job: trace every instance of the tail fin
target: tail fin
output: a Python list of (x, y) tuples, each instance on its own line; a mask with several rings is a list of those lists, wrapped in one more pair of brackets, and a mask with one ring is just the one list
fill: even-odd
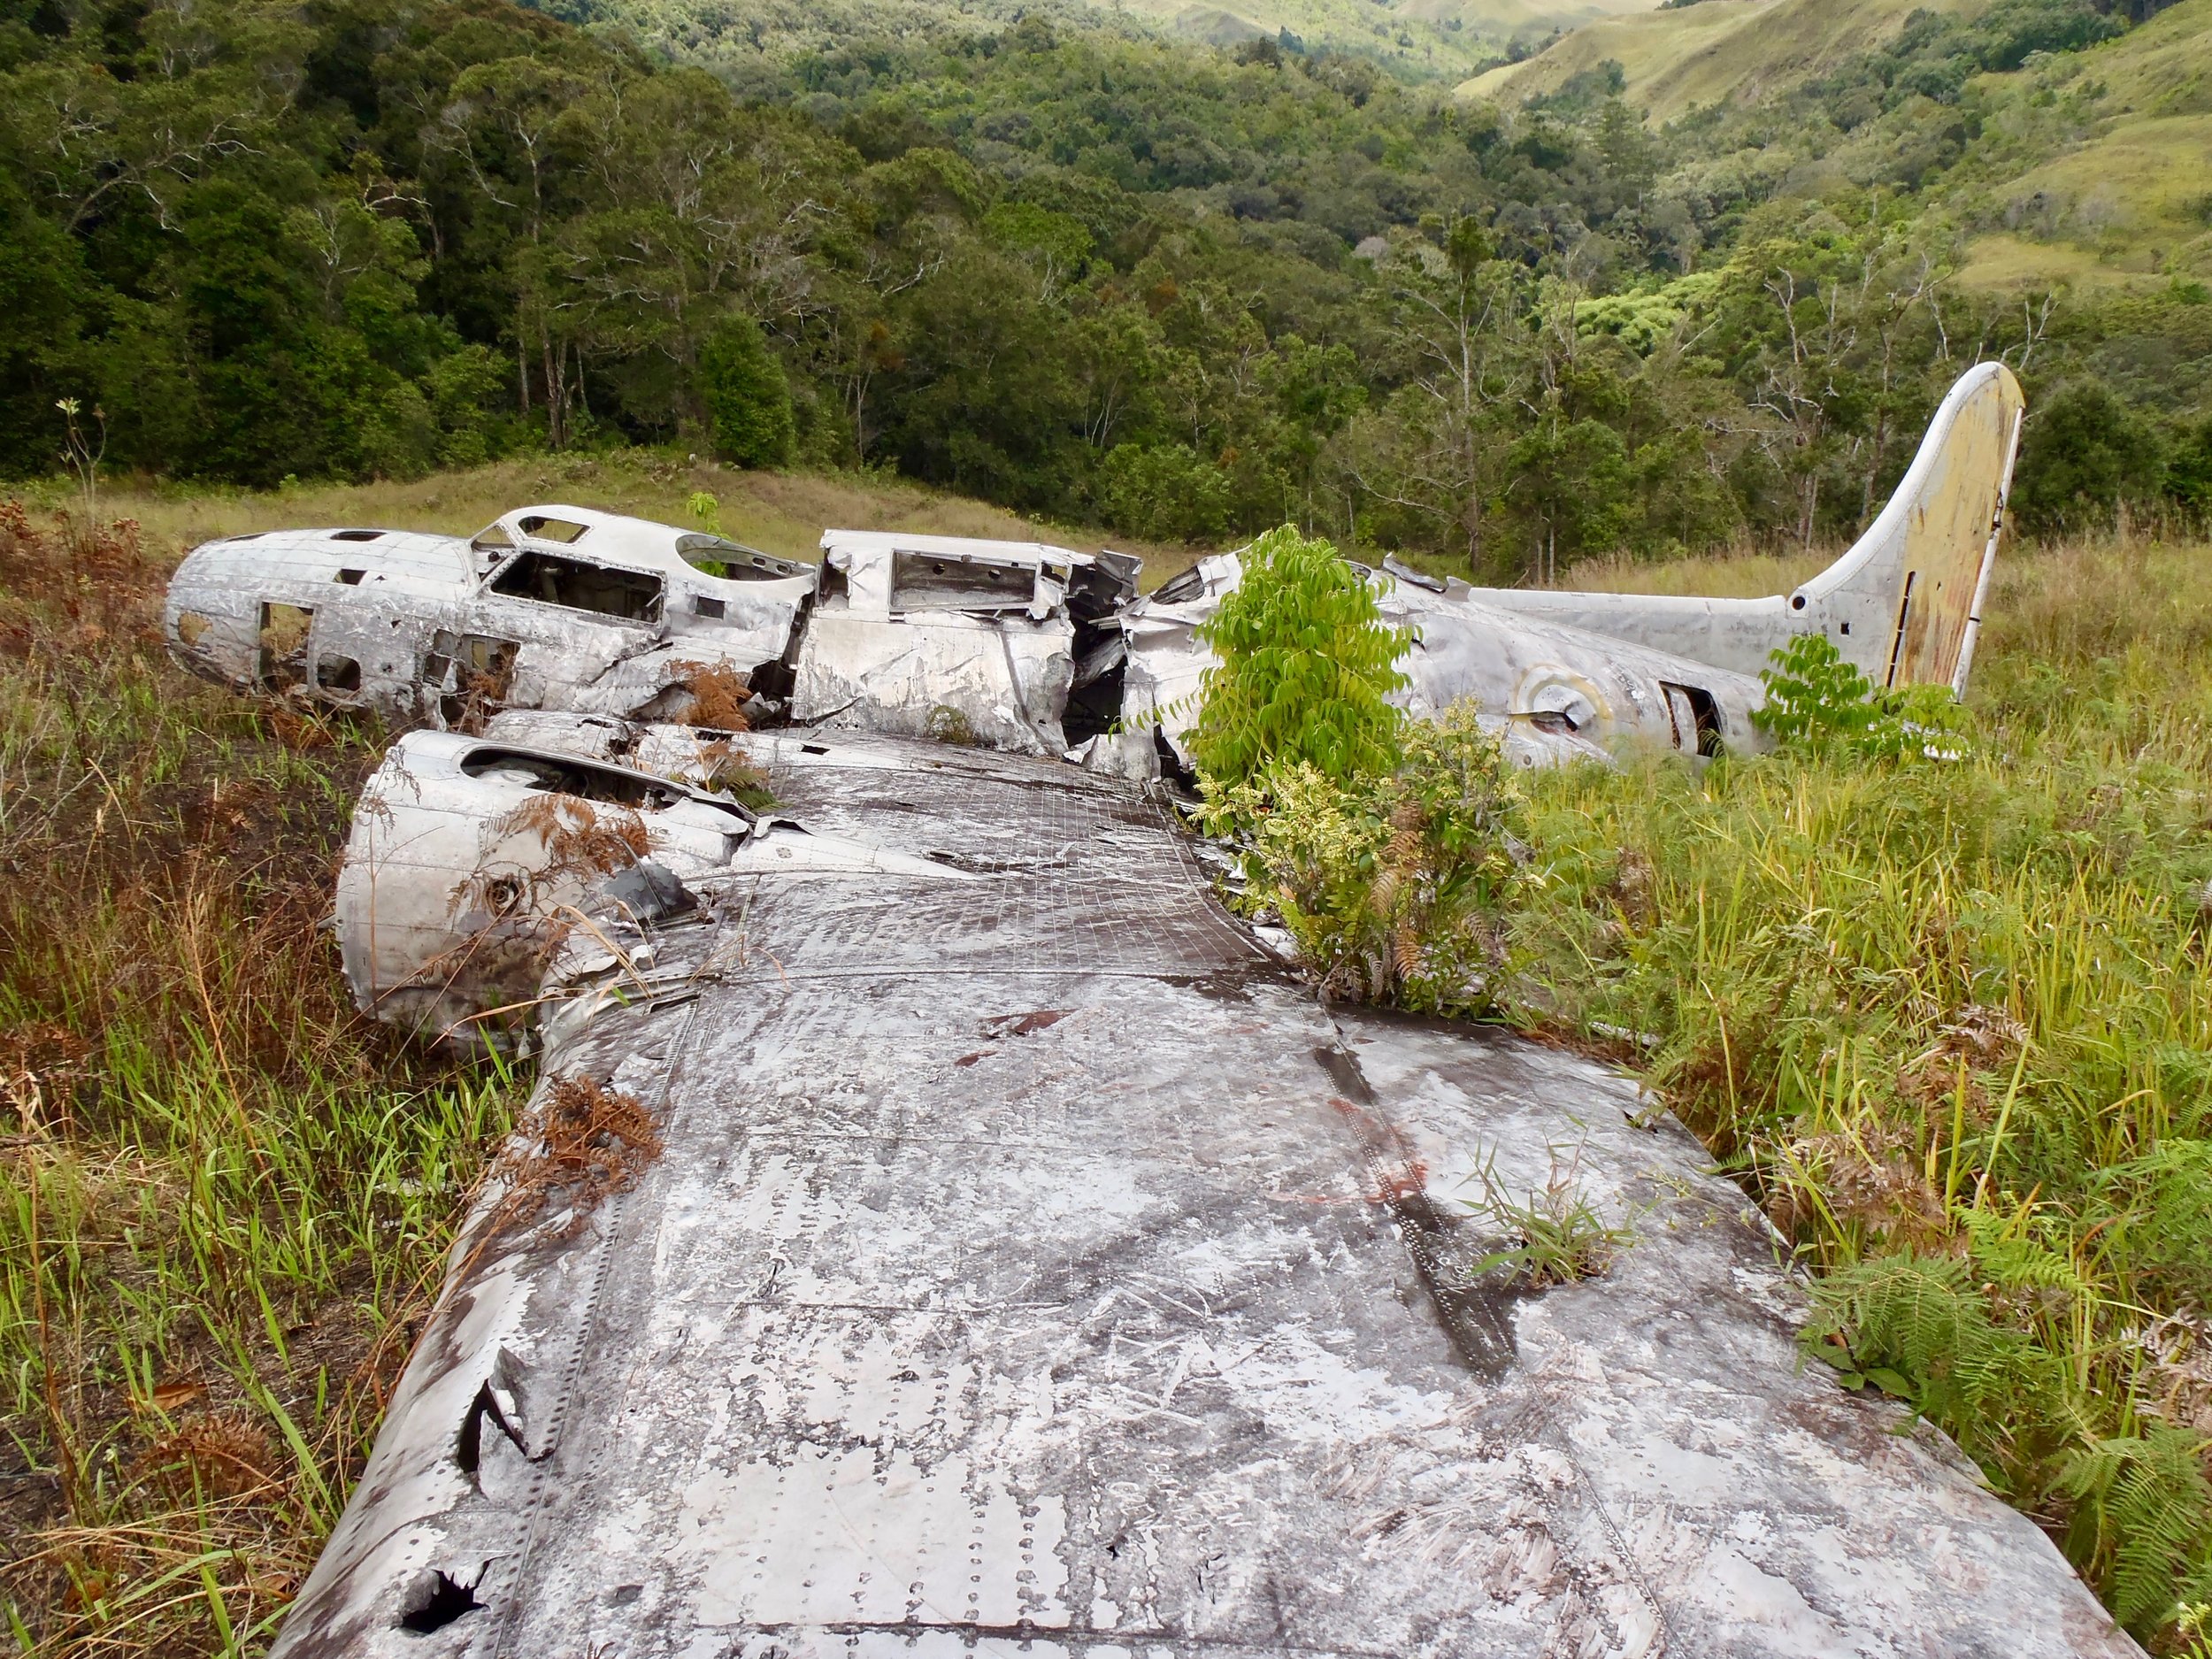
[(1947, 684), (1962, 693), (2002, 524), (2025, 407), (2020, 386), (2008, 367), (1993, 363), (1976, 365), (1956, 382), (1934, 417), (1918, 453), (1885, 510), (1843, 557), (1788, 596), (1793, 632), (1824, 632), (1875, 685)]

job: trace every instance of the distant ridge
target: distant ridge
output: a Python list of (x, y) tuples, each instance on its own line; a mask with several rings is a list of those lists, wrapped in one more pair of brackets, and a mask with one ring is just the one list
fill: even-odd
[(1227, 6), (1196, 5), (1189, 0), (1091, 0), (1096, 10), (1164, 24), (1175, 35), (1226, 44), (1259, 35), (1278, 36), (1285, 29), (1310, 47), (1367, 49), (1391, 42), (1399, 31), (1432, 32), (1470, 52), (1517, 41), (1530, 46), (1596, 21), (1651, 11), (1659, 0), (1247, 0)]
[[(2017, 71), (1978, 74), (1970, 81), (1981, 158), (1920, 192), (1920, 202), (1958, 228), (1964, 245), (1959, 280), (1965, 288), (2006, 290), (2201, 280), (2212, 272), (2212, 0), (2179, 0), (2115, 39), (2076, 51), (2032, 57)], [(1618, 64), (1621, 98), (1656, 127), (1702, 111), (1740, 111), (1786, 99), (1806, 82), (1839, 71), (1850, 58), (1894, 41), (1914, 12), (1931, 11), (1970, 19), (1988, 11), (1989, 0), (1701, 0), (1694, 5), (1593, 22), (1522, 63), (1494, 69), (1460, 84), (1460, 94), (1514, 105), (1558, 92), (1578, 76)], [(1798, 161), (1801, 192), (1882, 177), (1877, 126), (1856, 134), (1832, 133)], [(1719, 150), (1682, 162), (1687, 177), (1706, 166), (1727, 170), (1726, 149), (1745, 140), (1717, 137)]]
[(1602, 20), (1649, 11), (1659, 0), (1233, 0), (1223, 5), (1195, 0), (531, 0), (538, 8), (573, 22), (617, 26), (641, 41), (698, 61), (731, 63), (833, 50), (843, 42), (873, 38), (918, 42), (998, 32), (1026, 20), (1050, 27), (1101, 27), (1230, 49), (1264, 38), (1293, 50), (1336, 52), (1364, 58), (1405, 81), (1457, 82), (1510, 51), (1532, 53), (1555, 35)]
[(1612, 60), (1623, 66), (1624, 98), (1659, 124), (1676, 119), (1700, 106), (1758, 99), (1764, 92), (1796, 82), (1894, 35), (1915, 11), (1971, 13), (1985, 9), (1989, 0), (1700, 0), (1698, 4), (1598, 20), (1563, 36), (1548, 49), (1520, 64), (1499, 67), (1462, 83), (1460, 92), (1514, 104), (1556, 91), (1572, 77)]

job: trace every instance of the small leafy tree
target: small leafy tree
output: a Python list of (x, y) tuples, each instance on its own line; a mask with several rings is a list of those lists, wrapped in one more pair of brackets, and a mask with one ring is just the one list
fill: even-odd
[(1472, 704), (1461, 703), (1433, 722), (1408, 721), (1398, 765), (1387, 777), (1333, 780), (1304, 760), (1279, 762), (1251, 780), (1225, 788), (1207, 779), (1208, 828), (1238, 835), (1246, 887), (1238, 902), (1248, 910), (1279, 917), (1326, 995), (1394, 1004), (1422, 1011), (1482, 1015), (1494, 1010), (1508, 958), (1508, 912), (1522, 884), (1524, 797), (1498, 738), (1483, 730)]
[(723, 458), (745, 468), (781, 465), (789, 457), (795, 433), (790, 388), (783, 366), (770, 348), (757, 321), (748, 316), (735, 313), (718, 326), (702, 349), (699, 368), (701, 390), (712, 423), (715, 451)]
[(1386, 697), (1408, 682), (1394, 665), (1409, 638), (1383, 622), (1375, 595), (1363, 576), (1325, 540), (1307, 538), (1286, 525), (1259, 538), (1244, 554), (1242, 580), (1200, 634), (1222, 659), (1206, 678), (1193, 748), (1202, 774), (1224, 788), (1244, 783), (1270, 767), (1303, 763), (1334, 782), (1379, 776), (1394, 768), (1400, 754), (1401, 716)]
[(1946, 686), (1916, 686), (1882, 693), (1823, 635), (1806, 634), (1770, 654), (1774, 666), (1761, 673), (1766, 694), (1763, 706), (1752, 713), (1753, 723), (1785, 749), (1817, 754), (1847, 754), (1866, 758), (1895, 758), (1908, 756), (1954, 759), (1964, 753), (1958, 706)]
[(2064, 386), (2048, 398), (2027, 425), (2012, 505), (2022, 527), (2044, 534), (2110, 525), (2122, 504), (2146, 509), (2157, 500), (2164, 475), (2158, 434), (2149, 421), (2100, 383), (2085, 381)]

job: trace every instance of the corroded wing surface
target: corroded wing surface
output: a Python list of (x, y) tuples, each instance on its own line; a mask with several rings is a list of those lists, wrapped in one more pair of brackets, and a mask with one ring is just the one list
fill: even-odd
[[(1119, 786), (1011, 757), (881, 744), (785, 752), (772, 776), (784, 810), (954, 871), (861, 878), (768, 869), (697, 884), (705, 912), (661, 931), (649, 977), (572, 984), (544, 1066), (633, 1094), (654, 1112), (665, 1148), (636, 1184), (584, 1213), (499, 1227), (496, 1198), (480, 1211), (362, 1483), (279, 1645), (301, 1655), (1354, 1655), (2128, 1654), (2037, 1529), (1979, 1488), (1941, 1445), (1797, 1362), (1794, 1291), (1742, 1201), (1675, 1127), (1641, 1127), (1632, 1085), (1574, 1058), (1419, 1023), (1317, 1007), (1220, 910), (1161, 809)], [(1485, 1266), (1503, 1235), (1468, 1199), (1563, 1179), (1635, 1239), (1607, 1277), (1525, 1294)]]

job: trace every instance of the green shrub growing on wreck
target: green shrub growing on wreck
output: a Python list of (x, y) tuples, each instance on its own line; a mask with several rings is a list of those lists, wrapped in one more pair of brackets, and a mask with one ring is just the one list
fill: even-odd
[(1225, 787), (1248, 782), (1271, 768), (1302, 764), (1336, 784), (1386, 774), (1398, 758), (1401, 716), (1386, 699), (1407, 682), (1394, 664), (1408, 644), (1404, 634), (1383, 623), (1374, 594), (1363, 575), (1325, 540), (1307, 538), (1286, 525), (1259, 538), (1242, 554), (1243, 579), (1199, 634), (1222, 660), (1206, 677), (1201, 714), (1191, 741), (1201, 774)]
[(1521, 881), (1520, 797), (1498, 740), (1481, 730), (1471, 710), (1462, 708), (1436, 723), (1408, 722), (1396, 768), (1382, 777), (1339, 781), (1304, 759), (1277, 763), (1233, 786), (1203, 779), (1211, 826), (1240, 839), (1248, 910), (1280, 916), (1327, 995), (1434, 1011), (1482, 1014), (1490, 1010), (1504, 956), (1504, 909)]
[(1517, 794), (1498, 741), (1479, 729), (1471, 709), (1432, 723), (1406, 721), (1386, 698), (1406, 682), (1394, 665), (1407, 639), (1384, 622), (1366, 578), (1328, 543), (1286, 526), (1262, 538), (1243, 554), (1244, 577), (1202, 634), (1223, 660), (1208, 676), (1194, 742), (1209, 827), (1240, 842), (1247, 886), (1241, 901), (1250, 914), (1280, 917), (1328, 995), (1434, 1011), (1487, 1012), (1502, 961), (1502, 904), (1517, 878)]

